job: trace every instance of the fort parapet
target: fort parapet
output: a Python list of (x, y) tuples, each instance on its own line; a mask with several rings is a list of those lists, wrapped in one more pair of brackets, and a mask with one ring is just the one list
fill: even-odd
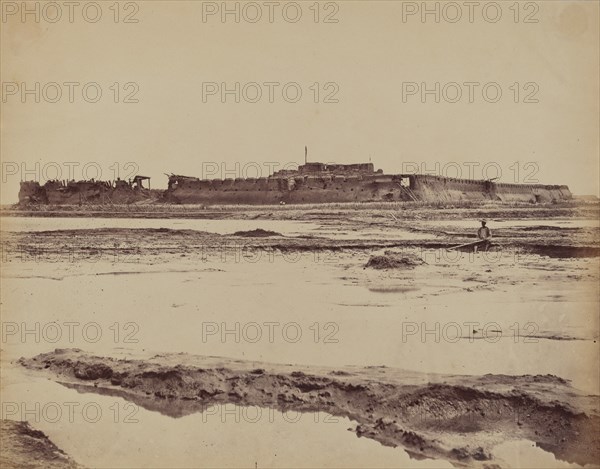
[(128, 181), (118, 179), (114, 181), (97, 181), (93, 179), (77, 181), (73, 180), (50, 180), (42, 185), (35, 181), (25, 181), (20, 183), (19, 204), (79, 205), (85, 203), (107, 204), (116, 203), (132, 203), (149, 198), (149, 190), (143, 186), (144, 181), (150, 181), (149, 177), (139, 175)]
[(380, 170), (375, 170), (372, 163), (348, 164), (307, 163), (296, 170), (280, 170), (268, 178), (225, 180), (203, 180), (194, 177), (170, 175), (165, 200), (174, 203), (230, 204), (271, 204), (284, 203), (288, 204), (350, 202), (393, 201), (422, 201), (429, 202), (483, 200), (493, 200), (503, 202), (548, 202), (571, 199), (572, 195), (567, 185), (516, 184), (498, 183), (490, 181), (441, 177), (428, 175), (408, 174), (386, 175)]
[[(416, 174), (387, 175), (380, 170), (375, 171), (373, 163), (347, 164), (306, 163), (295, 170), (281, 170), (268, 177), (237, 179), (201, 179), (194, 177), (171, 174), (168, 178), (168, 187), (156, 201), (165, 203), (218, 205), (223, 204), (304, 204), (313, 203), (396, 201), (451, 202), (478, 200), (487, 200), (503, 202), (549, 202), (572, 199), (572, 195), (567, 185), (517, 184), (501, 183), (485, 180), (462, 179)], [(106, 203), (132, 203), (151, 198), (150, 193), (141, 182), (150, 179), (138, 175), (132, 181), (49, 181), (42, 185), (37, 182), (22, 182), (19, 197), (20, 203), (55, 204)]]

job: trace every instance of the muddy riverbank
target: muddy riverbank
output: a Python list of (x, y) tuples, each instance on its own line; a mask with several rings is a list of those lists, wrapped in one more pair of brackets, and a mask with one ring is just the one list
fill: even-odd
[[(381, 457), (388, 467), (397, 467), (407, 451), (426, 465), (522, 467), (519, 460), (534, 447), (533, 467), (590, 463), (598, 437), (598, 316), (600, 228), (589, 207), (496, 207), (413, 209), (285, 208), (221, 211), (222, 219), (146, 217), (121, 218), (114, 213), (102, 218), (2, 216), (2, 289), (11, 293), (3, 298), (3, 360), (25, 358), (28, 369), (14, 366), (5, 373), (19, 382), (10, 388), (13, 397), (26, 390), (28, 406), (53, 400), (72, 401), (74, 392), (130, 402), (146, 409), (147, 426), (156, 442), (149, 449), (146, 432), (131, 433), (126, 425), (35, 425), (80, 463), (112, 467), (127, 455), (127, 464), (170, 466), (162, 457), (174, 441), (155, 444), (163, 431), (176, 435), (181, 467), (193, 467), (200, 448), (186, 446), (184, 435), (216, 445), (254, 432), (259, 427), (219, 429), (190, 418), (213, 405), (232, 405), (335, 416), (343, 421), (334, 426), (297, 425), (292, 431), (300, 441), (350, 448), (343, 467), (352, 467), (361, 453), (367, 460), (362, 467)], [(263, 429), (275, 435), (269, 444), (258, 440), (243, 449), (227, 446), (230, 468), (260, 462), (269, 467), (297, 467), (301, 461), (281, 447), (267, 454), (285, 428), (265, 421)], [(472, 241), (482, 215), (494, 233), (489, 252), (453, 251), (447, 248)], [(100, 453), (93, 447), (79, 448), (82, 434), (92, 438), (99, 432), (113, 449)], [(51, 390), (29, 376), (20, 376), (14, 369), (54, 378)], [(339, 460), (320, 449), (312, 468)], [(51, 353), (47, 351), (75, 347), (88, 351)], [(368, 261), (383, 257), (399, 261), (375, 264)], [(219, 452), (215, 449), (211, 463), (220, 465)], [(263, 450), (248, 460), (248, 448)], [(109, 416), (113, 401), (103, 403)], [(36, 363), (29, 357), (44, 353)], [(318, 431), (330, 434), (334, 444)]]
[[(42, 256), (70, 252), (86, 257), (135, 254), (141, 256), (165, 253), (208, 253), (229, 248), (236, 248), (249, 251), (307, 252), (357, 250), (366, 251), (393, 247), (400, 248), (445, 249), (475, 240), (472, 229), (441, 223), (434, 227), (416, 223), (408, 225), (390, 224), (376, 228), (370, 225), (369, 230), (379, 229), (382, 233), (377, 237), (363, 236), (360, 228), (355, 228), (343, 235), (329, 233), (322, 227), (284, 236), (273, 231), (270, 236), (252, 235), (258, 228), (234, 233), (224, 234), (191, 229), (161, 228), (90, 228), (29, 231), (10, 231), (10, 224), (5, 223), (2, 244), (5, 255)], [(591, 226), (541, 226), (510, 226), (495, 229), (492, 252), (515, 251), (526, 254), (542, 255), (559, 258), (600, 257), (600, 230)], [(258, 225), (249, 221), (249, 226)]]
[(93, 392), (114, 393), (146, 408), (176, 416), (206, 411), (209, 406), (226, 403), (305, 412), (324, 411), (332, 415), (348, 417), (358, 423), (354, 429), (357, 436), (374, 439), (385, 445), (402, 447), (415, 457), (443, 458), (460, 467), (490, 467), (497, 462), (493, 450), (495, 446), (511, 440), (530, 440), (559, 459), (583, 465), (596, 462), (600, 456), (597, 445), (600, 417), (597, 397), (579, 392), (563, 379), (551, 375), (521, 376), (489, 375), (481, 376), (431, 375), (381, 367), (349, 367), (332, 369), (271, 364), (183, 354), (163, 354), (144, 359), (120, 359), (90, 355), (78, 349), (58, 349), (35, 357), (21, 359), (19, 363), (29, 369), (39, 371), (68, 386), (85, 385)]
[(0, 454), (0, 467), (6, 468), (53, 469), (83, 469), (83, 467), (73, 460), (53, 443), (43, 432), (34, 429), (26, 422), (0, 419), (0, 446), (2, 450)]

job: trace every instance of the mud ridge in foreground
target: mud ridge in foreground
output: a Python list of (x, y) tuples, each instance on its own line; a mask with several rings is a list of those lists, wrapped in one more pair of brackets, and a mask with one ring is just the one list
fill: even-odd
[(84, 392), (119, 395), (147, 409), (176, 417), (206, 410), (208, 406), (228, 403), (273, 408), (283, 411), (323, 411), (335, 416), (347, 417), (357, 422), (355, 431), (358, 436), (370, 438), (388, 446), (401, 446), (416, 458), (443, 458), (458, 466), (490, 467), (497, 462), (493, 454), (493, 447), (506, 441), (521, 439), (530, 440), (559, 459), (584, 465), (598, 461), (600, 454), (597, 443), (600, 420), (597, 396), (587, 396), (571, 387), (565, 380), (551, 375), (521, 376), (491, 375), (480, 376), (432, 375), (381, 367), (313, 368), (178, 354), (157, 355), (146, 360), (120, 359), (90, 355), (78, 349), (57, 349), (53, 352), (18, 360), (25, 367), (51, 374), (56, 381)]
[(43, 432), (34, 429), (26, 422), (1, 419), (0, 424), (0, 468), (34, 468), (57, 469), (79, 469), (83, 467), (71, 459), (51, 441)]

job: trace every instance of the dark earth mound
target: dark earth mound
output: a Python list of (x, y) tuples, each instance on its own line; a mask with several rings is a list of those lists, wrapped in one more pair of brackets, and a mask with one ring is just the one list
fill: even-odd
[(232, 234), (233, 236), (244, 237), (272, 237), (276, 236), (280, 237), (283, 236), (282, 234), (272, 231), (260, 229), (256, 229), (247, 231), (238, 231)]
[(375, 255), (370, 257), (365, 267), (381, 270), (384, 269), (406, 269), (413, 268), (417, 266), (425, 264), (425, 262), (419, 257), (415, 255), (407, 253), (397, 253), (393, 251), (385, 251), (384, 255)]

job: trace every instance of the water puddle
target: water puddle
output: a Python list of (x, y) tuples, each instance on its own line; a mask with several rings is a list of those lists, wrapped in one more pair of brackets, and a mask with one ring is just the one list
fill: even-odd
[(499, 458), (504, 460), (508, 465), (507, 467), (523, 469), (542, 469), (547, 468), (551, 469), (568, 468), (580, 468), (584, 466), (559, 460), (551, 453), (545, 451), (539, 447), (534, 442), (526, 440), (519, 440), (504, 443), (497, 446), (494, 450), (494, 455)]
[(399, 226), (389, 229), (382, 229), (380, 228), (371, 230), (365, 229), (358, 231), (345, 231), (338, 229), (321, 228), (313, 232), (314, 235), (333, 239), (344, 240), (352, 240), (356, 239), (363, 240), (429, 240), (441, 239), (439, 235), (434, 233), (427, 233), (409, 230)]
[(347, 429), (356, 427), (350, 420), (320, 412), (301, 413), (256, 407), (244, 407), (231, 404), (208, 406), (203, 411), (189, 414), (178, 412), (175, 404), (170, 416), (133, 403), (115, 395), (104, 395), (94, 392), (86, 392), (80, 385), (75, 389), (39, 377), (25, 370), (10, 368), (10, 377), (3, 382), (2, 417), (17, 420), (28, 420), (31, 425), (47, 434), (51, 440), (81, 464), (97, 468), (164, 468), (233, 467), (264, 468), (268, 467), (287, 468), (339, 467), (400, 468), (451, 468), (450, 463), (439, 460), (413, 460), (403, 449), (386, 447), (375, 441), (358, 437)]
[(367, 287), (369, 291), (376, 293), (405, 293), (414, 291), (418, 291), (421, 289), (417, 287), (395, 286), (381, 286), (377, 287)]
[(39, 217), (3, 217), (2, 222), (2, 230), (17, 232), (32, 232), (62, 230), (106, 229), (158, 229), (191, 230), (202, 231), (224, 235), (231, 234), (238, 231), (245, 231), (259, 229), (277, 232), (285, 236), (304, 236), (342, 240), (371, 240), (375, 239), (406, 240), (431, 240), (439, 237), (435, 234), (416, 232), (400, 228), (389, 230), (374, 229), (356, 231), (352, 230), (334, 229), (310, 222), (286, 220), (234, 220), (226, 219), (222, 220), (206, 219), (167, 219), (153, 218), (149, 219), (111, 218)]
[(35, 232), (42, 231), (92, 229), (157, 229), (190, 230), (203, 231), (220, 234), (231, 234), (237, 231), (260, 229), (278, 232), (287, 236), (295, 236), (313, 234), (319, 225), (311, 223), (297, 221), (261, 220), (230, 220), (194, 219), (151, 219), (109, 218), (31, 217), (3, 217), (2, 222), (2, 230), (18, 232)]
[[(503, 289), (465, 292), (460, 277), (440, 280), (428, 271), (410, 271), (415, 280), (367, 278), (362, 266), (367, 259), (354, 256), (348, 268), (342, 271), (339, 266), (302, 257), (297, 262), (271, 261), (229, 263), (209, 262), (193, 265), (180, 262), (166, 265), (104, 266), (97, 264), (19, 264), (20, 271), (2, 279), (2, 287), (12, 292), (2, 305), (3, 322), (6, 328), (5, 352), (17, 357), (36, 355), (56, 348), (77, 347), (103, 356), (110, 347), (122, 346), (137, 350), (222, 356), (237, 359), (334, 367), (379, 365), (435, 373), (487, 374), (551, 374), (572, 380), (573, 387), (597, 394), (599, 378), (585, 366), (597, 357), (597, 345), (585, 333), (598, 325), (594, 300), (574, 291), (568, 293), (568, 301), (548, 302), (544, 291), (524, 287), (509, 298)], [(152, 271), (142, 275), (96, 275), (103, 272), (117, 270)], [(42, 278), (14, 278), (18, 275), (63, 275), (61, 282)], [(586, 340), (544, 340), (539, 337), (563, 337), (559, 334)], [(554, 290), (577, 287), (580, 283), (553, 285)], [(435, 296), (441, 291), (460, 288), (457, 293)], [(340, 275), (356, 279), (356, 283), (339, 281)], [(529, 360), (515, 359), (525, 353)]]

